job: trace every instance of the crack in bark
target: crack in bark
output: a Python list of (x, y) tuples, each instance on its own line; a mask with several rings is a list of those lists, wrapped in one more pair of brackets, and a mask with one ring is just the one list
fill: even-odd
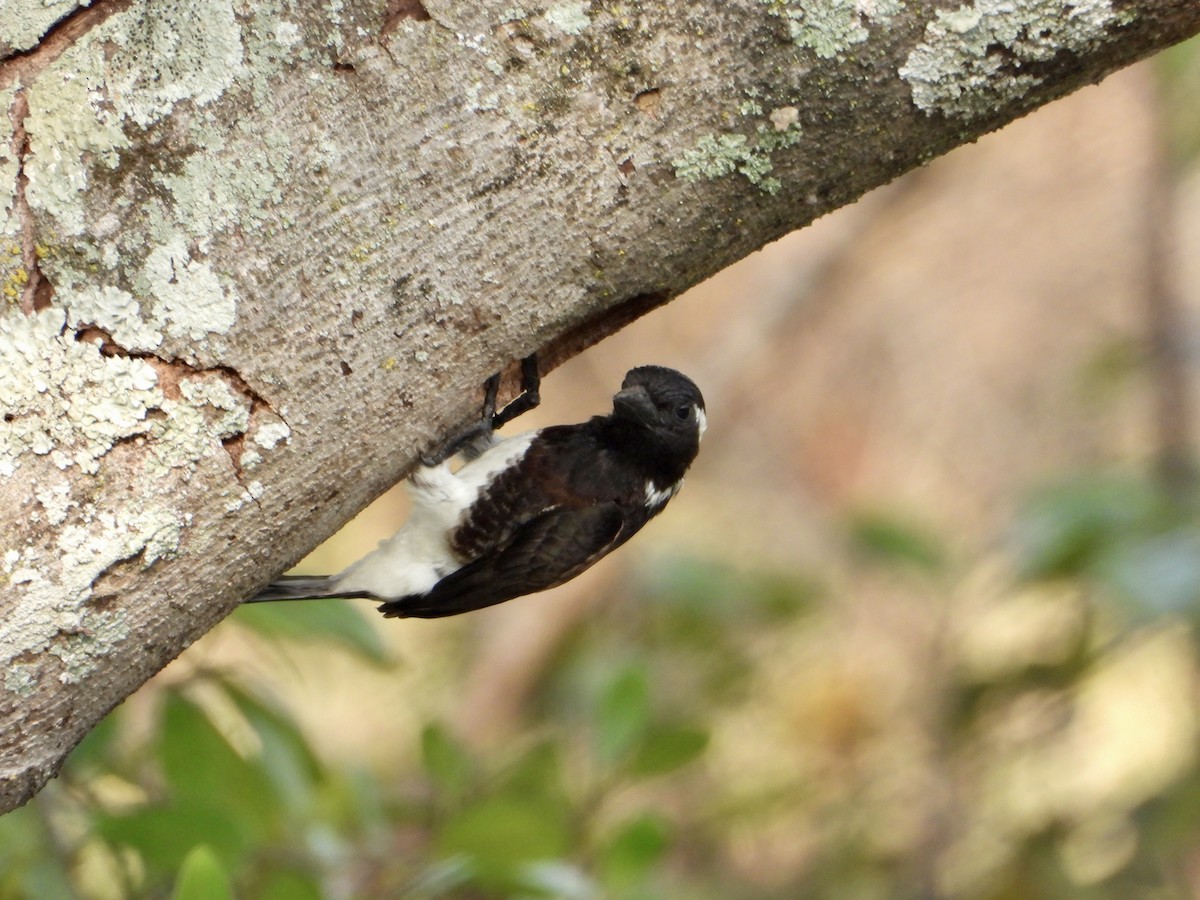
[(204, 374), (215, 373), (226, 381), (232, 390), (249, 401), (249, 406), (246, 430), (221, 440), (223, 447), (230, 458), (235, 478), (253, 503), (261, 509), (258, 498), (250, 489), (246, 481), (246, 474), (241, 463), (247, 437), (255, 420), (255, 416), (261, 409), (266, 409), (286, 425), (286, 421), (233, 367), (221, 365), (200, 370)]
[(229, 457), (233, 466), (235, 476), (242, 486), (246, 486), (242, 480), (244, 475), (241, 463), (241, 458), (245, 448), (246, 431), (221, 439), (221, 444)]
[[(84, 601), (85, 605), (97, 611), (108, 611), (116, 604), (132, 582), (148, 567), (145, 563), (146, 548), (144, 545), (128, 555), (112, 561), (97, 574), (90, 583), (91, 593)], [(60, 629), (60, 635), (65, 633)]]
[(245, 447), (245, 442), (249, 430), (221, 440), (222, 446), (230, 458), (234, 478), (242, 489), (244, 497), (249, 499), (261, 512), (262, 508), (258, 498), (246, 479), (246, 474), (241, 462)]
[(129, 8), (134, 0), (96, 0), (91, 5), (78, 7), (57, 20), (44, 32), (33, 47), (15, 51), (0, 59), (0, 90), (18, 81), (21, 86), (15, 93), (8, 112), (12, 130), (11, 147), (17, 163), (17, 170), (13, 194), (13, 213), (19, 225), (23, 276), (24, 282), (18, 306), (28, 316), (49, 306), (54, 293), (53, 283), (41, 272), (34, 218), (27, 196), (28, 178), (24, 168), (31, 140), (24, 124), (29, 112), (29, 103), (25, 88), (46, 68), (81, 37), (116, 13)]
[(25, 89), (16, 92), (9, 110), (9, 116), (12, 127), (12, 150), (17, 163), (13, 200), (13, 212), (20, 226), (22, 267), (24, 282), (18, 307), (28, 316), (49, 306), (54, 287), (41, 272), (38, 258), (37, 243), (32, 212), (27, 199), (28, 176), (25, 171), (25, 162), (29, 148), (29, 137), (24, 124), (30, 110)]
[(196, 366), (177, 358), (166, 357), (150, 351), (128, 349), (119, 344), (106, 329), (91, 323), (80, 323), (75, 330), (75, 340), (80, 341), (99, 341), (101, 355), (108, 357), (120, 357), (144, 359), (154, 365), (159, 374), (170, 373), (173, 377), (168, 378), (164, 386), (160, 377), (160, 387), (164, 387), (164, 395), (172, 399), (179, 398), (178, 385), (183, 375), (200, 376), (217, 374), (236, 392), (247, 400), (251, 417), (258, 410), (265, 408), (285, 422), (283, 418), (260, 393), (247, 382), (236, 369), (229, 365)]
[[(214, 376), (224, 381), (233, 392), (247, 403), (247, 426), (244, 431), (220, 439), (220, 443), (230, 458), (235, 479), (257, 506), (258, 501), (249, 490), (241, 463), (246, 438), (255, 422), (255, 416), (265, 409), (286, 425), (286, 419), (272, 407), (269, 401), (246, 381), (237, 370), (228, 365), (196, 366), (179, 359), (164, 357), (149, 351), (131, 350), (118, 344), (107, 330), (90, 323), (82, 323), (75, 328), (75, 340), (80, 341), (98, 341), (101, 356), (143, 359), (154, 368), (158, 376), (158, 385), (165, 399), (179, 400), (181, 396), (179, 385), (184, 378), (200, 378)], [(112, 446), (143, 437), (143, 432), (117, 439)]]
[(0, 59), (0, 89), (7, 87), (15, 81), (27, 84), (85, 34), (105, 21), (115, 13), (128, 9), (134, 0), (95, 0), (91, 5), (78, 7), (53, 23), (42, 35), (34, 46), (24, 50), (17, 50)]
[(258, 409), (265, 408), (277, 416), (284, 422), (283, 418), (260, 393), (245, 380), (236, 369), (227, 365), (219, 365), (199, 369), (193, 368), (193, 370), (202, 374), (217, 373), (224, 377), (234, 390), (249, 400), (251, 418)]

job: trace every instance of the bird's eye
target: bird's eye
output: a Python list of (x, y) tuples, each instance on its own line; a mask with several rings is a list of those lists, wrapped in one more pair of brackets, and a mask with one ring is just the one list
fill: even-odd
[(691, 407), (687, 405), (676, 407), (675, 414), (681, 421), (689, 418), (691, 411)]

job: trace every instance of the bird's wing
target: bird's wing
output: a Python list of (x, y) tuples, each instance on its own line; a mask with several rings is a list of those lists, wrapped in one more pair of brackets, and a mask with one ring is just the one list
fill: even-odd
[(378, 608), (387, 617), (437, 618), (479, 609), (555, 586), (573, 578), (627, 538), (625, 513), (615, 502), (583, 507), (554, 507), (523, 523), (512, 534), (510, 539), (442, 579), (429, 592), (403, 597), (383, 604)]

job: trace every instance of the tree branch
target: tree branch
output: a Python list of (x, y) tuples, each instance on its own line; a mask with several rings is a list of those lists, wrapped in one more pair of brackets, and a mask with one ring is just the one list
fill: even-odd
[[(555, 364), (749, 252), (937, 155), (1200, 29), (1195, 0), (982, 0), (960, 8), (813, 0), (735, 0), (721, 4), (585, 2), (515, 6), (510, 1), (303, 5), (283, 15), (218, 0), (161, 9), (147, 0), (101, 0), (56, 22), (20, 9), (0, 13), (0, 84), (15, 134), (0, 147), (0, 283), (9, 302), (0, 312), (0, 811), (24, 802), (55, 773), (69, 750), (105, 713), (261, 585), (305, 553), (396, 480), (439, 435), (474, 412), (485, 375), (537, 349)], [(33, 274), (45, 287), (20, 302)]]

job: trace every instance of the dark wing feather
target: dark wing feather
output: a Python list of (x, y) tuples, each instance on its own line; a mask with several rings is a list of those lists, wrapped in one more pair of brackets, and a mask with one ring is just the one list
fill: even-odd
[(628, 536), (622, 533), (626, 523), (622, 509), (614, 502), (585, 507), (554, 507), (529, 520), (516, 529), (509, 540), (441, 580), (427, 593), (399, 598), (381, 605), (379, 609), (387, 617), (437, 618), (472, 611), (555, 586), (571, 579), (590, 566)]

